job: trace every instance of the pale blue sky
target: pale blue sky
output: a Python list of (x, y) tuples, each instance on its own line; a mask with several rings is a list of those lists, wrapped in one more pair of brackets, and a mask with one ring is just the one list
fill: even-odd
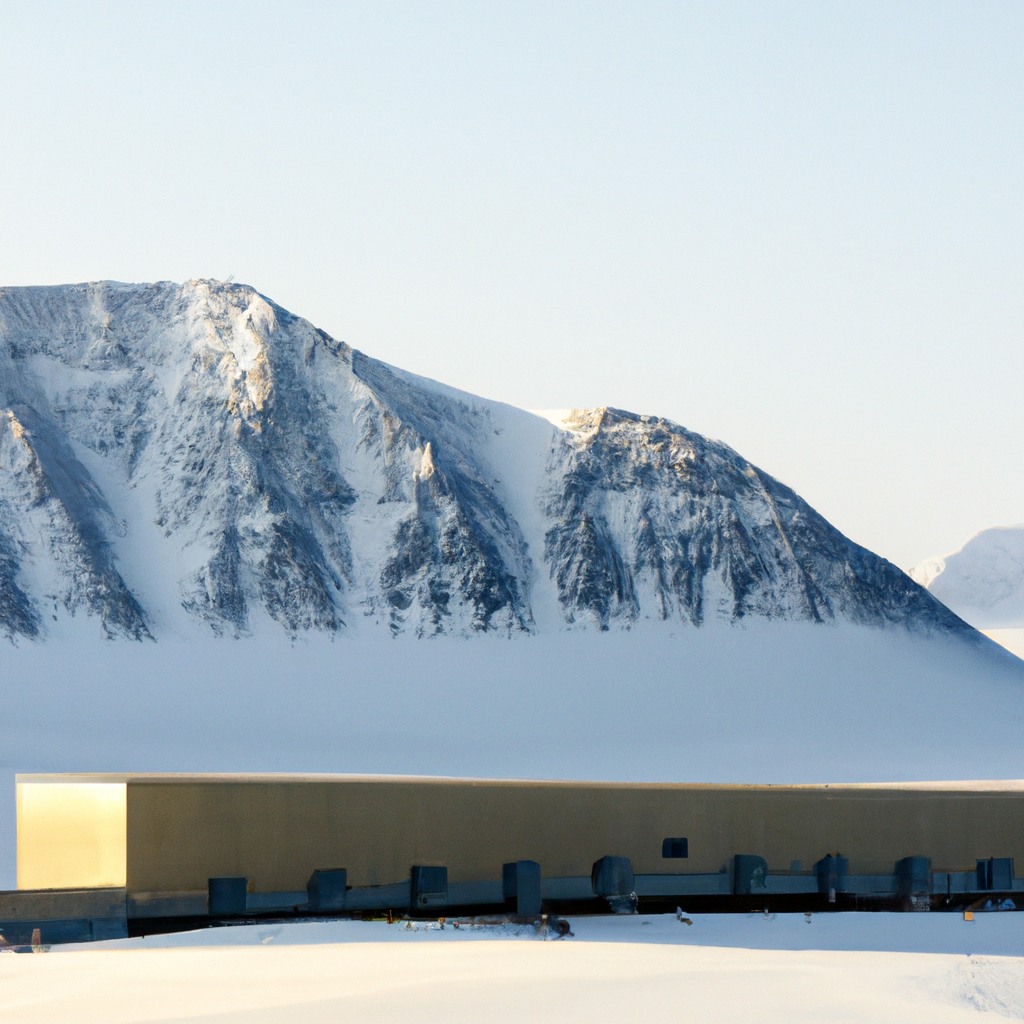
[(663, 415), (725, 441), (800, 492), (846, 533), (903, 566), (955, 548), (981, 527), (1024, 521), (1024, 3), (600, 3), (0, 3), (0, 284), (235, 276), (369, 354), (462, 388), (528, 408), (609, 405)]

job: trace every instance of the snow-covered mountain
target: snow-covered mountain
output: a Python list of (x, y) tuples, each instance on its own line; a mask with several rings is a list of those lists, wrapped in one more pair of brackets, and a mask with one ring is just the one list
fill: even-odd
[(960, 550), (944, 557), (927, 559), (910, 570), (911, 577), (959, 615), (980, 629), (1024, 629), (1024, 526), (987, 528), (971, 538)]
[(711, 619), (841, 620), (967, 633), (970, 629), (897, 568), (845, 538), (789, 489), (727, 447), (661, 418), (599, 408), (549, 419), (466, 394), (388, 366), (330, 337), (246, 286), (198, 280), (148, 285), (106, 283), (0, 290), (0, 629), (10, 637), (45, 638), (87, 621), (97, 633), (141, 639), (202, 628), (229, 637), (262, 630), (273, 619), (286, 632), (501, 634), (633, 627), (645, 622), (698, 626)]

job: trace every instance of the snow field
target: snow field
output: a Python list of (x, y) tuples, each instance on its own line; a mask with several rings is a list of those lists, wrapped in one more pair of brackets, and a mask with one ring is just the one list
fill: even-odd
[(1017, 956), (965, 952), (965, 946), (1020, 953), (1024, 917), (1014, 914), (979, 915), (969, 924), (959, 915), (816, 915), (808, 926), (803, 915), (706, 915), (687, 925), (673, 916), (573, 919), (573, 938), (543, 942), (523, 936), (523, 929), (461, 929), (351, 922), (225, 928), (168, 937), (95, 944), (38, 956), (0, 956), (0, 1015), (6, 1024), (126, 1024), (137, 1021), (254, 1022), (466, 1021), (723, 1022), (963, 1022), (1024, 1017), (1024, 961)]

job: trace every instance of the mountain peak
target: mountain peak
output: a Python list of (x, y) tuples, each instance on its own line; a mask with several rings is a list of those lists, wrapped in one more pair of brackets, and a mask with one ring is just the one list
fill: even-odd
[(1024, 525), (989, 528), (979, 532), (957, 551), (946, 556), (927, 559), (910, 570), (910, 576), (950, 607), (982, 629), (1024, 628)]

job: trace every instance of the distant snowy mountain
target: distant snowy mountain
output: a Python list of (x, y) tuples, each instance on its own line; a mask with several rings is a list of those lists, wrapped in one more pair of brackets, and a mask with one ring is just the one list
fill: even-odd
[(630, 629), (646, 623), (696, 627), (711, 620), (843, 621), (966, 634), (974, 631), (895, 566), (848, 540), (789, 489), (727, 447), (660, 418), (607, 409), (574, 411), (558, 422), (450, 389), (365, 356), (245, 286), (193, 281), (136, 286), (110, 283), (0, 290), (0, 630), (10, 637), (40, 638), (90, 631), (137, 640), (205, 631), (229, 637), (280, 629), (288, 633), (455, 635)]
[(978, 533), (958, 551), (943, 558), (928, 559), (910, 570), (910, 575), (942, 602), (979, 629), (1024, 628), (1024, 526), (990, 528)]

